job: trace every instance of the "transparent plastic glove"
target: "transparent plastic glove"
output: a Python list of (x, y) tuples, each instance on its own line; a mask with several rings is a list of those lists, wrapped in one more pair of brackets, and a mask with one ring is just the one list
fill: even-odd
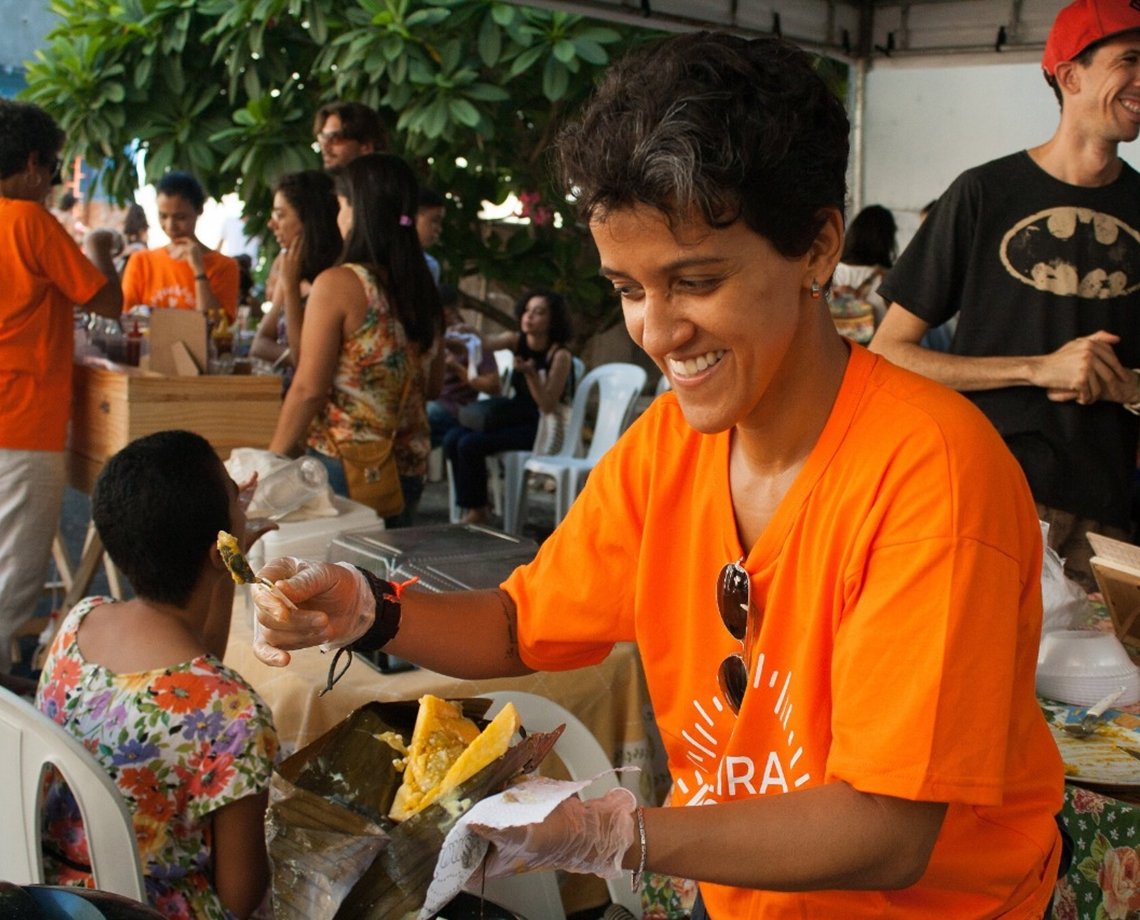
[(580, 874), (591, 874), (606, 878), (616, 878), (622, 874), (622, 859), (636, 837), (636, 799), (630, 790), (619, 787), (608, 792), (605, 796), (584, 801), (574, 796), (559, 804), (542, 823), (507, 829), (497, 829), (472, 823), (471, 829), (494, 844), (486, 861), (486, 878), (495, 878), (531, 871), (557, 869)]
[(356, 568), (346, 563), (313, 562), (292, 557), (279, 557), (268, 562), (257, 574), (273, 583), (277, 590), (296, 605), (296, 610), (290, 609), (274, 591), (254, 585), (251, 592), (255, 608), (255, 630), (253, 651), (260, 660), (271, 666), (284, 666), (290, 661), (289, 650), (319, 645), (335, 648), (350, 644), (366, 632), (375, 618), (375, 599), (368, 582)]

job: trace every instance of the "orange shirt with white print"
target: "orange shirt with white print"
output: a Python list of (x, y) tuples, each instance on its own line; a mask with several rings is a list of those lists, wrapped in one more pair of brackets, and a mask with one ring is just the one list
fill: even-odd
[[(528, 666), (555, 671), (600, 662), (615, 641), (637, 640), (674, 784), (673, 805), (693, 805), (790, 792), (842, 779), (863, 792), (950, 803), (928, 869), (916, 885), (900, 891), (772, 892), (702, 884), (708, 910), (714, 918), (798, 918), (1041, 917), (1051, 896), (1061, 847), (1053, 816), (1062, 806), (1063, 766), (1035, 699), (1034, 675), (1041, 620), (1040, 531), (1022, 472), (984, 416), (957, 394), (854, 347), (843, 383), (820, 439), (755, 547), (739, 545), (728, 484), (730, 434), (702, 435), (687, 426), (673, 393), (658, 398), (593, 472), (562, 526), (544, 543), (532, 564), (515, 572), (503, 585), (518, 604), (520, 652)], [(726, 705), (715, 678), (722, 659), (741, 648), (721, 623), (714, 590), (721, 567), (742, 557), (751, 577), (754, 609), (764, 614), (752, 644), (751, 684), (737, 718)]]
[(67, 426), (70, 417), (73, 351), (74, 305), (88, 302), (107, 281), (56, 219), (38, 203), (0, 197), (0, 265), (4, 266), (0, 283), (0, 449), (62, 451), (66, 445)]
[[(195, 272), (187, 260), (172, 258), (164, 247), (134, 253), (127, 262), (122, 278), (123, 304), (125, 310), (138, 305), (147, 305), (153, 308), (197, 309)], [(236, 260), (212, 250), (205, 250), (203, 258), (208, 284), (231, 323), (235, 318), (239, 292), (240, 269)]]

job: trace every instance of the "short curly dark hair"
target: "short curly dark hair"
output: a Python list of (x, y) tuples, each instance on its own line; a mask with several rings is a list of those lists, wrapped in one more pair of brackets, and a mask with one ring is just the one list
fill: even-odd
[(153, 601), (184, 607), (195, 588), (219, 530), (231, 530), (229, 475), (211, 445), (198, 434), (180, 430), (168, 430), (142, 437), (126, 445), (104, 465), (92, 493), (92, 519), (110, 558), (128, 579), (137, 595)]
[(613, 66), (578, 119), (562, 131), (555, 145), (556, 166), (565, 189), (577, 199), (585, 219), (604, 219), (606, 212), (641, 204), (659, 210), (672, 224), (699, 214), (710, 226), (725, 227), (740, 218), (785, 256), (798, 257), (808, 250), (825, 220), (825, 209), (844, 210), (850, 125), (843, 105), (815, 70), (813, 59), (798, 47), (776, 38), (748, 40), (727, 34), (700, 32), (678, 36), (638, 49)]
[(66, 135), (49, 114), (37, 105), (0, 98), (0, 179), (9, 177), (21, 171), (27, 165), (29, 154), (36, 153), (38, 164), (50, 166), (61, 151)]
[(206, 194), (200, 182), (192, 175), (185, 172), (173, 171), (165, 174), (154, 183), (156, 195), (164, 195), (172, 197), (181, 197), (194, 208), (197, 213), (202, 214), (206, 200)]

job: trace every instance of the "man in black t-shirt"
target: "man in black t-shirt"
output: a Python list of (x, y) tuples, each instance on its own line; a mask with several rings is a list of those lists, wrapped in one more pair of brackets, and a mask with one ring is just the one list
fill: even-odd
[[(1061, 11), (1052, 27), (1043, 58), (1044, 75), (1062, 105), (1059, 126), (1048, 142), (967, 171), (948, 188), (879, 289), (890, 307), (870, 347), (895, 362), (965, 392), (995, 424), (1026, 473), (1042, 518), (1050, 523), (1050, 543), (1067, 560), (1066, 571), (1088, 590), (1095, 590), (1085, 534), (1090, 531), (1128, 537), (1129, 489), (1137, 464), (1140, 398), (1140, 328), (1140, 175), (1118, 157), (1117, 147), (1140, 134), (1140, 4), (1133, 0), (1078, 0)], [(948, 354), (921, 347), (922, 334), (957, 314), (959, 323)]]

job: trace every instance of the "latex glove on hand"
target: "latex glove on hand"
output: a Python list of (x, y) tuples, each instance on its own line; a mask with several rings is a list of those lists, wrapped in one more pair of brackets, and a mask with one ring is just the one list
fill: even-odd
[(631, 791), (619, 787), (598, 798), (583, 801), (575, 796), (560, 803), (541, 823), (506, 829), (498, 829), (472, 823), (470, 827), (477, 834), (489, 840), (493, 845), (486, 859), (486, 878), (496, 878), (531, 871), (557, 869), (580, 874), (591, 874), (609, 879), (621, 876), (623, 859), (636, 837), (636, 799)]
[[(276, 591), (254, 585), (251, 592), (255, 608), (256, 625), (253, 652), (263, 663), (273, 666), (285, 666), (291, 658), (286, 651), (320, 645), (336, 648), (348, 645), (363, 635), (373, 623), (376, 611), (375, 598), (368, 582), (356, 568), (346, 563), (315, 562), (291, 557), (279, 557), (268, 562), (257, 574), (273, 583)], [(297, 609), (291, 609), (277, 594), (277, 590), (295, 604)]]

